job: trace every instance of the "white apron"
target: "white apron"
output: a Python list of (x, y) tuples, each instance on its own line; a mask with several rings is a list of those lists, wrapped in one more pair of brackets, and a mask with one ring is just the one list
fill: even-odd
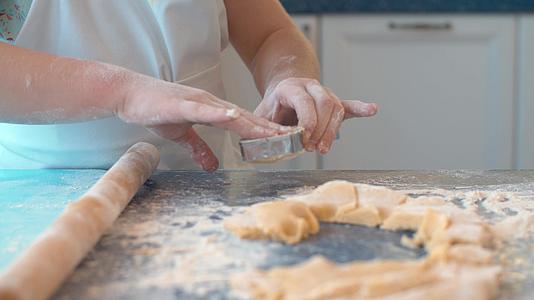
[[(223, 0), (152, 0), (153, 7), (145, 0), (75, 0), (34, 0), (25, 23), (15, 41), (15, 45), (48, 53), (115, 64), (147, 75), (207, 90), (219, 97), (224, 98), (220, 66), (220, 53), (226, 46), (228, 39), (226, 13)], [(127, 148), (138, 141), (146, 141), (157, 145), (163, 154), (160, 169), (194, 169), (198, 168), (184, 149), (151, 133), (143, 127), (124, 123), (116, 117), (81, 123), (53, 125), (24, 125), (0, 124), (0, 168), (109, 168)], [(217, 129), (200, 126), (194, 126), (223, 162), (223, 167), (234, 166), (236, 160), (228, 135)]]

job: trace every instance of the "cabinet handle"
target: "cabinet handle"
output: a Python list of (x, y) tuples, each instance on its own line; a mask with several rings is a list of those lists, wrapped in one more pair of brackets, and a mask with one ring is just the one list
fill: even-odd
[(452, 30), (453, 26), (451, 22), (435, 23), (422, 22), (404, 23), (390, 22), (388, 26), (390, 30), (406, 30), (429, 31), (447, 31)]

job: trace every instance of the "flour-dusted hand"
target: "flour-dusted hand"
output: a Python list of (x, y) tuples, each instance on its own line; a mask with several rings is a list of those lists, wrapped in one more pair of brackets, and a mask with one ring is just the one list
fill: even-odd
[(347, 119), (357, 117), (368, 117), (377, 114), (377, 104), (353, 100), (340, 100), (330, 89), (323, 86), (315, 79), (303, 78), (290, 78), (283, 80), (267, 91), (263, 100), (257, 108), (255, 114), (280, 124), (292, 126), (298, 125), (305, 129), (304, 144), (308, 151), (318, 150), (325, 155), (330, 149), (335, 139), (342, 122)]
[(167, 82), (149, 77), (139, 75), (128, 85), (128, 90), (123, 100), (116, 108), (116, 115), (126, 122), (139, 124), (147, 127), (156, 134), (180, 144), (190, 151), (192, 157), (204, 170), (211, 171), (218, 169), (218, 160), (205, 141), (201, 139), (192, 127), (196, 123), (230, 130), (235, 132), (244, 138), (259, 138), (277, 135), (289, 132), (290, 128), (274, 123), (253, 114), (235, 105), (220, 99), (206, 91), (179, 84)]
[(0, 61), (0, 69), (11, 71), (0, 74), (0, 122), (23, 124), (49, 124), (86, 121), (109, 117), (116, 115), (124, 121), (144, 126), (163, 137), (183, 145), (189, 150), (193, 159), (206, 170), (215, 170), (218, 166), (218, 161), (209, 147), (196, 133), (191, 127), (195, 124), (202, 124), (230, 130), (235, 132), (244, 138), (258, 138), (272, 136), (289, 132), (289, 128), (268, 121), (232, 104), (222, 100), (203, 90), (168, 82), (140, 74), (121, 67), (104, 63), (56, 56), (0, 43), (0, 57), (11, 57)]

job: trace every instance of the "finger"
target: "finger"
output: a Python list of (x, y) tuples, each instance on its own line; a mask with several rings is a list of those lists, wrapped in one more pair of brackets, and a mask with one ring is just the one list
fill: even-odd
[(270, 121), (262, 117), (254, 115), (254, 114), (245, 110), (240, 110), (240, 115), (241, 115), (245, 118), (252, 123), (262, 127), (268, 128), (276, 131), (278, 135), (279, 134), (289, 133), (292, 129), (291, 127), (281, 125)]
[(310, 138), (316, 127), (317, 123), (317, 117), (315, 103), (312, 97), (303, 89), (295, 92), (285, 95), (281, 102), (283, 106), (284, 105), (290, 107), (294, 109), (298, 119), (298, 126), (304, 128), (304, 132), (303, 141), (305, 148), (309, 151), (315, 150), (314, 145), (310, 143)]
[(150, 127), (150, 130), (162, 137), (177, 143), (186, 149), (190, 154), (193, 160), (206, 171), (213, 171), (217, 169), (219, 164), (218, 160), (209, 147), (197, 134), (191, 126), (192, 125), (181, 125), (167, 124), (165, 125), (161, 125)]
[[(256, 116), (249, 112), (232, 104), (226, 103), (236, 107), (235, 110), (238, 114), (240, 116), (233, 120), (224, 122), (213, 122), (211, 125), (215, 127), (233, 131), (237, 133), (241, 138), (250, 139), (269, 137), (289, 132), (291, 128), (279, 125), (260, 117)], [(226, 105), (224, 101), (219, 99), (221, 105)]]
[(240, 117), (246, 118), (249, 122), (258, 126), (274, 130), (276, 131), (275, 135), (287, 133), (291, 131), (290, 127), (285, 126), (272, 122), (271, 122), (264, 118), (257, 116), (250, 112), (232, 103), (223, 100), (213, 95), (207, 93), (206, 97), (202, 100), (207, 102), (205, 103), (212, 103), (217, 106), (221, 107), (225, 107), (228, 109), (233, 109), (238, 112)]
[(214, 96), (212, 100), (219, 105), (223, 105), (227, 107), (236, 109), (240, 114), (242, 116), (252, 123), (257, 125), (263, 127), (269, 128), (275, 130), (280, 134), (290, 132), (291, 128), (272, 122), (262, 117), (256, 115), (232, 103), (225, 101)]
[(235, 109), (229, 109), (220, 107), (216, 107), (208, 104), (191, 101), (184, 100), (180, 101), (170, 101), (169, 103), (158, 108), (159, 113), (155, 114), (152, 118), (149, 119), (146, 125), (152, 126), (153, 125), (157, 125), (173, 123), (182, 123), (186, 122), (204, 124), (218, 123), (232, 121), (239, 117), (239, 111)]
[(195, 162), (201, 166), (203, 170), (210, 172), (216, 171), (219, 166), (219, 162), (217, 158), (206, 142), (200, 138), (193, 128), (190, 128), (184, 135), (174, 141), (184, 146), (190, 153), (191, 157)]
[(378, 111), (378, 105), (375, 103), (369, 103), (361, 101), (355, 100), (345, 100), (341, 101), (331, 89), (327, 87), (324, 88), (334, 97), (341, 102), (345, 110), (345, 115), (344, 119), (348, 119), (358, 117), (369, 117), (375, 115)]
[(325, 154), (329, 152), (336, 138), (339, 129), (343, 121), (345, 113), (343, 106), (339, 102), (334, 108), (333, 112), (328, 125), (319, 143), (318, 144), (317, 148), (321, 154)]
[(348, 119), (358, 117), (368, 117), (373, 116), (377, 113), (378, 109), (377, 104), (373, 103), (368, 103), (360, 101), (354, 100), (345, 100), (341, 102), (345, 110), (345, 119)]
[(218, 107), (216, 108), (223, 107), (227, 109), (237, 117), (229, 121), (225, 120), (220, 122), (218, 121), (213, 121), (210, 125), (219, 128), (230, 130), (235, 132), (243, 138), (250, 139), (268, 137), (286, 133), (291, 130), (289, 127), (283, 126), (269, 121), (263, 118), (256, 116), (249, 112), (233, 104), (220, 99), (208, 93), (204, 93), (202, 99), (199, 99), (206, 105), (215, 105)]
[(213, 126), (224, 129), (232, 131), (237, 133), (241, 138), (248, 139), (264, 138), (279, 135), (279, 131), (274, 129), (258, 125), (252, 122), (248, 119), (244, 117), (241, 117), (233, 121), (221, 123), (213, 123)]
[(314, 82), (306, 85), (306, 90), (308, 94), (312, 96), (315, 102), (317, 118), (317, 124), (313, 133), (310, 138), (310, 144), (313, 144), (317, 148), (319, 142), (323, 136), (326, 130), (329, 125), (335, 105), (341, 108), (341, 104), (329, 94), (327, 90), (323, 88), (320, 84)]

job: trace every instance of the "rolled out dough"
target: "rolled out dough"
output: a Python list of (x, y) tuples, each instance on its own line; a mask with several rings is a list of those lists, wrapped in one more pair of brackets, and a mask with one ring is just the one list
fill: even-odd
[(256, 270), (232, 277), (232, 287), (243, 290), (256, 299), (447, 299), (490, 299), (495, 295), (500, 281), (501, 266), (494, 262), (494, 253), (497, 237), (490, 225), (472, 211), (462, 209), (440, 197), (426, 197), (412, 198), (405, 194), (382, 187), (339, 181), (331, 181), (306, 194), (293, 196), (286, 199), (257, 204), (247, 209), (243, 214), (235, 215), (225, 222), (225, 227), (241, 238), (267, 238), (293, 244), (319, 231), (318, 221), (378, 226), (386, 230), (414, 230), (414, 238), (403, 237), (403, 244), (410, 247), (425, 247), (429, 254), (424, 259), (401, 261), (380, 260), (369, 262), (355, 262), (339, 265), (317, 256), (300, 265), (272, 269), (267, 271)]

